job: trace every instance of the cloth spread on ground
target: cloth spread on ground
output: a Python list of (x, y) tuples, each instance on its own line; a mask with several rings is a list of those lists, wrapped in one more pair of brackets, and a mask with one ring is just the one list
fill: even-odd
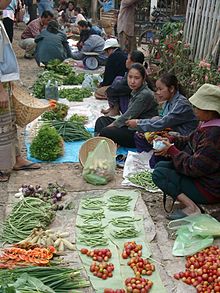
[[(80, 115), (84, 115), (88, 117), (88, 121), (85, 126), (92, 134), (94, 131), (94, 126), (95, 122), (100, 115), (101, 108), (107, 108), (108, 106), (107, 101), (96, 100), (93, 96), (89, 98), (85, 98), (83, 102), (70, 102), (65, 99), (60, 99), (59, 102), (65, 104), (69, 106), (69, 110), (68, 112), (67, 119), (75, 113)], [(56, 163), (74, 163), (79, 162), (79, 152), (80, 148), (85, 141), (78, 141), (74, 142), (64, 142), (64, 155), (53, 162)], [(27, 151), (27, 159), (36, 162), (43, 162), (39, 160), (32, 157), (30, 153), (30, 147), (31, 141), (33, 137), (32, 133), (36, 131), (33, 130), (37, 127), (37, 120), (36, 120), (26, 126), (25, 137), (25, 143)], [(119, 154), (127, 154), (128, 150), (132, 150), (135, 151), (135, 149), (119, 148), (117, 152)]]
[[(105, 279), (105, 283), (103, 286), (103, 280), (93, 275), (90, 271), (90, 266), (93, 261), (91, 258), (86, 255), (80, 253), (80, 257), (86, 270), (90, 280), (96, 292), (99, 293), (103, 292), (103, 287), (115, 289), (124, 288), (124, 280), (134, 274), (131, 268), (127, 265), (128, 259), (124, 259), (121, 257), (125, 242), (130, 241), (128, 238), (115, 238), (113, 234), (117, 231), (120, 232), (124, 228), (115, 227), (112, 223), (113, 219), (124, 216), (127, 217), (133, 217), (137, 223), (134, 223), (135, 229), (139, 231), (139, 235), (131, 239), (137, 243), (142, 245), (143, 258), (149, 258), (151, 255), (150, 247), (147, 239), (142, 215), (136, 214), (135, 207), (141, 192), (134, 190), (110, 190), (99, 196), (93, 196), (82, 199), (79, 207), (76, 222), (76, 236), (77, 241), (76, 245), (78, 250), (85, 247), (90, 250), (96, 248), (107, 248), (111, 250), (112, 254), (110, 261), (114, 266), (113, 277)], [(85, 217), (92, 216), (95, 214), (100, 212), (104, 215), (102, 220), (98, 221), (95, 221), (95, 227), (104, 227), (103, 238), (101, 235), (97, 241), (98, 244), (100, 239), (108, 241), (104, 247), (96, 245), (92, 247), (84, 243), (84, 238), (86, 242), (88, 236), (82, 228), (87, 227), (88, 223)], [(113, 211), (109, 209), (109, 205), (111, 205), (114, 196), (129, 198), (128, 209), (127, 211)], [(142, 276), (153, 281), (153, 286), (151, 290), (152, 293), (157, 292), (164, 293), (165, 289), (160, 278), (157, 267), (151, 276)], [(89, 199), (91, 204), (96, 202), (95, 208), (87, 205)], [(91, 234), (95, 237), (95, 231), (89, 235), (90, 241), (92, 237)], [(157, 266), (152, 259), (149, 261)], [(90, 224), (94, 222), (90, 222)]]

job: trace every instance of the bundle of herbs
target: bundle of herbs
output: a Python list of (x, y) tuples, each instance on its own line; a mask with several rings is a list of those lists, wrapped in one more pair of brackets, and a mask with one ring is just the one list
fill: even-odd
[(31, 144), (30, 149), (31, 156), (37, 159), (44, 161), (52, 161), (63, 155), (64, 151), (64, 146), (62, 137), (58, 134), (57, 130), (49, 125), (44, 124), (39, 130), (37, 135), (34, 138)]
[(68, 120), (72, 122), (76, 122), (80, 123), (85, 124), (88, 122), (88, 116), (84, 115), (79, 115), (76, 113), (72, 115)]
[[(18, 292), (35, 293), (33, 292), (44, 293), (46, 292), (51, 293), (55, 293), (77, 292), (76, 289), (85, 288), (90, 286), (90, 283), (84, 278), (81, 275), (80, 269), (74, 269), (55, 266), (57, 267), (34, 267), (18, 268), (11, 270), (0, 270), (0, 293), (9, 292)], [(10, 287), (11, 291), (7, 291)]]
[(50, 203), (46, 203), (40, 199), (37, 198), (27, 197), (18, 202), (13, 208), (11, 212), (8, 216), (3, 224), (1, 236), (1, 240), (5, 242), (11, 243), (15, 243), (20, 241), (28, 237), (31, 233), (34, 228), (39, 227), (46, 228), (52, 221), (56, 213), (52, 209)]
[(59, 92), (59, 97), (62, 99), (67, 99), (67, 100), (72, 102), (73, 101), (83, 101), (84, 98), (87, 98), (91, 96), (92, 94), (91, 90), (84, 88), (74, 88), (70, 89), (65, 88), (67, 89), (60, 89)]
[(54, 120), (56, 121), (51, 121), (50, 124), (51, 125), (55, 128), (64, 141), (68, 142), (75, 141), (86, 140), (92, 137), (91, 133), (88, 131), (86, 129), (83, 124), (79, 122), (69, 121), (70, 120), (64, 121), (58, 121)]
[(63, 120), (67, 115), (69, 107), (66, 105), (62, 103), (56, 103), (56, 105), (52, 110), (44, 112), (41, 117), (42, 120)]

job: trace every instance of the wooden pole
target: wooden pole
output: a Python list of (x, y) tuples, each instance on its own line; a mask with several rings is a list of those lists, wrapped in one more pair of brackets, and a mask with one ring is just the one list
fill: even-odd
[(97, 19), (97, 11), (98, 1), (96, 0), (92, 0), (91, 3), (91, 16), (94, 21), (98, 20)]

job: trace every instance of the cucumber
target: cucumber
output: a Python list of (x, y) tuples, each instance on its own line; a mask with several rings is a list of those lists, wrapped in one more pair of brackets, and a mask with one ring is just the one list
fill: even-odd
[(94, 174), (93, 174), (89, 173), (91, 174), (86, 174), (84, 175), (84, 179), (89, 183), (95, 185), (104, 185), (108, 183), (106, 182), (108, 182), (106, 178), (98, 176)]

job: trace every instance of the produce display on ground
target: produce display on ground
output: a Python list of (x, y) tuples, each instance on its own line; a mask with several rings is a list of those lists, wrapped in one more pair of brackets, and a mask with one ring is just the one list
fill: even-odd
[(159, 275), (155, 265), (155, 261), (150, 257), (151, 253), (145, 235), (143, 223), (143, 218), (135, 213), (135, 206), (140, 192), (128, 190), (110, 190), (99, 196), (88, 196), (81, 200), (76, 221), (77, 248), (80, 252), (81, 258), (91, 282), (96, 292), (145, 292), (160, 293), (166, 292), (163, 286)]
[(180, 280), (187, 284), (195, 287), (198, 292), (216, 293), (220, 292), (220, 248), (217, 246), (212, 246), (200, 251), (194, 255), (186, 257), (185, 272), (176, 273), (174, 276), (175, 279)]
[(91, 96), (92, 94), (93, 93), (89, 90), (85, 88), (64, 88), (59, 90), (59, 98), (62, 99), (66, 99), (71, 102), (76, 101), (78, 102), (83, 101), (84, 98), (87, 98)]
[(44, 99), (45, 97), (45, 87), (48, 83), (49, 80), (52, 86), (53, 85), (57, 82), (58, 85), (81, 85), (84, 79), (84, 74), (76, 74), (73, 70), (72, 66), (69, 65), (65, 63), (62, 63), (58, 60), (54, 60), (50, 62), (49, 62), (45, 71), (39, 75), (33, 86), (32, 92), (33, 96), (38, 97), (36, 98)]
[(76, 113), (74, 113), (69, 119), (69, 121), (74, 122), (78, 122), (84, 124), (86, 124), (88, 121), (88, 116), (84, 115), (79, 115)]
[(158, 190), (158, 187), (153, 183), (152, 178), (152, 172), (151, 172), (147, 170), (140, 172), (133, 175), (130, 175), (128, 178), (129, 181), (137, 186), (139, 186), (145, 188), (149, 190), (156, 191)]
[(52, 110), (44, 112), (41, 116), (41, 119), (44, 120), (64, 120), (64, 119), (67, 115), (69, 107), (66, 105), (62, 103), (57, 103), (55, 107)]
[(38, 131), (37, 135), (34, 137), (30, 146), (30, 150), (31, 156), (37, 159), (44, 161), (52, 161), (63, 155), (64, 151), (64, 145), (62, 137), (60, 136), (55, 128), (45, 124), (43, 124), (41, 128)]

